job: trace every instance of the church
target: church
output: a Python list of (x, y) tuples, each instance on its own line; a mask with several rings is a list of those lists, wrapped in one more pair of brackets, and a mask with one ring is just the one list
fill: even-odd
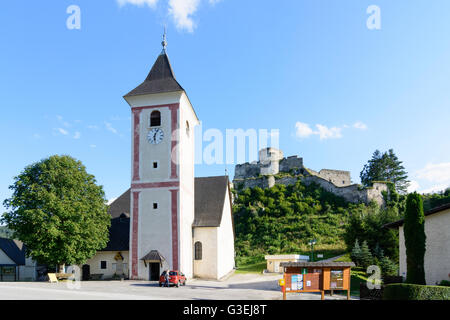
[(81, 267), (83, 279), (103, 279), (124, 277), (135, 280), (158, 280), (163, 270), (178, 270), (190, 278), (220, 279), (233, 272), (235, 267), (234, 230), (232, 211), (232, 197), (228, 176), (206, 177), (196, 178), (194, 174), (194, 127), (200, 123), (197, 115), (185, 91), (177, 81), (166, 52), (165, 36), (162, 43), (163, 49), (144, 82), (123, 97), (131, 108), (132, 133), (131, 162), (131, 187), (110, 205), (109, 210), (111, 217), (110, 237), (108, 245)]

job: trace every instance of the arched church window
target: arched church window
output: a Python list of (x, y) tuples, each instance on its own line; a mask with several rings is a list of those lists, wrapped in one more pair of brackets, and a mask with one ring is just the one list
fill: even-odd
[(161, 113), (158, 111), (153, 111), (150, 116), (150, 126), (153, 127), (157, 126), (161, 126)]
[(202, 243), (198, 241), (196, 242), (195, 243), (194, 247), (195, 253), (195, 260), (202, 260)]

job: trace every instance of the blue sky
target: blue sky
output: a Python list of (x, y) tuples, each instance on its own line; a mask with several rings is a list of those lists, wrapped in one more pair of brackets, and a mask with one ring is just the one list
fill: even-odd
[[(25, 166), (54, 154), (68, 154), (82, 161), (104, 187), (108, 200), (119, 196), (130, 185), (130, 109), (122, 96), (143, 81), (160, 52), (163, 26), (168, 25), (168, 53), (178, 81), (186, 90), (203, 125), (203, 129), (280, 129), (280, 147), (286, 155), (298, 155), (304, 158), (305, 165), (315, 170), (324, 168), (350, 170), (354, 182), (359, 182), (359, 173), (374, 151), (392, 148), (403, 162), (413, 183), (412, 188), (423, 192), (442, 189), (450, 185), (450, 143), (448, 125), (450, 117), (450, 38), (449, 1), (375, 0), (286, 0), (282, 1), (248, 0), (113, 0), (91, 1), (86, 0), (9, 1), (2, 4), (0, 12), (0, 93), (1, 99), (0, 138), (0, 200), (10, 197), (8, 187)], [(366, 11), (370, 5), (378, 5), (381, 13), (381, 30), (369, 30), (365, 24), (370, 16)], [(67, 29), (66, 21), (72, 15), (65, 12), (70, 5), (79, 6), (81, 14), (81, 29)], [(224, 173), (225, 165), (196, 165), (196, 176), (220, 175)], [(232, 176), (234, 169), (229, 164), (227, 168)]]

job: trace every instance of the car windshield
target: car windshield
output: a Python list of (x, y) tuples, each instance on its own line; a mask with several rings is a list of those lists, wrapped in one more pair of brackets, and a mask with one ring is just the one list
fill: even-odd
[(178, 273), (174, 271), (170, 271), (169, 274), (171, 276), (176, 276), (177, 274)]

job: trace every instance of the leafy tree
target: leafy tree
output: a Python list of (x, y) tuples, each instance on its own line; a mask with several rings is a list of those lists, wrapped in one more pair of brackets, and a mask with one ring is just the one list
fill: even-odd
[(349, 253), (352, 249), (356, 239), (360, 241), (366, 241), (369, 247), (376, 248), (378, 245), (385, 255), (396, 261), (398, 260), (398, 230), (394, 229), (384, 228), (385, 224), (399, 220), (401, 218), (396, 207), (392, 208), (390, 207), (382, 208), (372, 205), (373, 206), (362, 207), (364, 206), (358, 207), (357, 212), (353, 211), (348, 223), (345, 228), (344, 239)]
[(364, 186), (371, 186), (374, 181), (384, 181), (393, 183), (398, 192), (405, 194), (409, 185), (407, 174), (401, 162), (395, 154), (392, 148), (386, 152), (383, 153), (378, 150), (374, 152), (372, 157), (364, 167), (360, 174), (361, 181)]
[(15, 178), (15, 183), (9, 187), (13, 192), (12, 197), (4, 201), (5, 207), (11, 210), (2, 216), (1, 222), (5, 223), (13, 232), (14, 237), (25, 243), (27, 247), (27, 254), (40, 263), (51, 265), (59, 265), (61, 272), (61, 267), (66, 264), (82, 264), (99, 250), (105, 247), (108, 241), (108, 229), (110, 225), (110, 217), (107, 212), (107, 207), (103, 187), (97, 186), (94, 176), (87, 173), (82, 163), (68, 156), (53, 156), (26, 167), (22, 173)]
[(450, 188), (447, 188), (445, 191), (432, 194), (427, 194), (423, 196), (424, 207), (424, 211), (427, 211), (440, 206), (450, 203)]
[(425, 285), (424, 259), (426, 247), (426, 237), (424, 227), (425, 220), (423, 208), (423, 201), (421, 196), (415, 192), (407, 196), (406, 208), (404, 222), (404, 232), (407, 261), (407, 275), (406, 282), (413, 284), (421, 284)]

